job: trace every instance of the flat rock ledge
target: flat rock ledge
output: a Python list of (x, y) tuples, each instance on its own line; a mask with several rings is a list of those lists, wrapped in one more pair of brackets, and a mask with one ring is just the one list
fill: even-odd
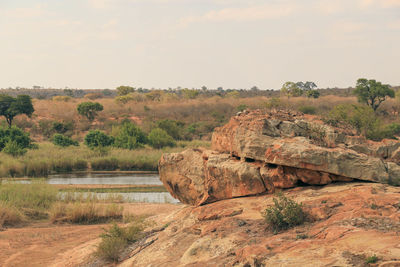
[(378, 142), (367, 140), (350, 129), (333, 127), (322, 122), (317, 117), (288, 111), (278, 111), (267, 113), (257, 110), (250, 112), (243, 112), (232, 118), (225, 126), (216, 128), (213, 134), (211, 149), (189, 149), (180, 153), (163, 154), (159, 163), (160, 179), (172, 196), (178, 199), (183, 203), (197, 206), (225, 199), (269, 193), (273, 193), (276, 188), (291, 188), (302, 184), (317, 185), (324, 185), (338, 181), (350, 181), (354, 179), (400, 186), (400, 144), (399, 140), (386, 139)]

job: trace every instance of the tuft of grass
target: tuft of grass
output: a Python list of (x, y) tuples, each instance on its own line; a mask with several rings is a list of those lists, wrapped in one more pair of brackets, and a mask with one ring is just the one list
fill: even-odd
[(14, 207), (10, 206), (3, 202), (0, 202), (0, 227), (7, 226), (14, 226), (19, 224), (25, 221), (24, 215)]
[(293, 200), (286, 197), (280, 191), (277, 198), (273, 198), (274, 205), (269, 207), (264, 211), (263, 215), (268, 226), (272, 229), (274, 233), (278, 233), (279, 231), (287, 229), (304, 223), (306, 219), (306, 214), (303, 209), (302, 204), (298, 204)]
[(368, 264), (372, 264), (377, 262), (378, 261), (378, 257), (374, 254), (375, 255), (370, 256), (365, 259), (365, 263)]
[(102, 240), (97, 249), (96, 254), (99, 257), (104, 259), (108, 261), (119, 262), (119, 257), (126, 247), (130, 244), (136, 242), (141, 239), (144, 235), (145, 224), (141, 220), (136, 222), (132, 223), (126, 227), (120, 227), (115, 223), (101, 235)]
[(298, 234), (296, 237), (297, 240), (302, 239), (306, 239), (310, 237), (306, 234)]
[(115, 204), (99, 204), (91, 202), (85, 203), (76, 202), (72, 203), (65, 203), (59, 202), (54, 205), (50, 211), (50, 219), (52, 223), (61, 222), (65, 222), (77, 224), (88, 224), (101, 223), (118, 220), (122, 220), (123, 216), (123, 207)]

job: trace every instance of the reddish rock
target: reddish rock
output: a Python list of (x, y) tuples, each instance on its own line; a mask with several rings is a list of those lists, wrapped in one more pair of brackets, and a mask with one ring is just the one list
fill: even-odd
[(400, 166), (396, 163), (400, 161), (400, 142), (396, 140), (384, 140), (380, 142), (369, 141), (360, 136), (355, 136), (353, 130), (336, 128), (324, 124), (315, 117), (291, 112), (278, 112), (265, 114), (260, 111), (244, 112), (232, 118), (228, 124), (215, 130), (212, 139), (212, 150), (189, 150), (176, 154), (165, 154), (160, 161), (159, 167), (161, 180), (172, 195), (184, 203), (198, 205), (209, 203), (224, 199), (274, 192), (275, 188), (288, 188), (297, 186), (299, 182), (312, 185), (324, 185), (336, 181), (350, 181), (355, 179), (396, 185), (400, 185)]

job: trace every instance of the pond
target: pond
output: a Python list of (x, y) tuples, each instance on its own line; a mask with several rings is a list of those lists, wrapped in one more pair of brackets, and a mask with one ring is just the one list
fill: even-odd
[(107, 184), (111, 185), (115, 184), (124, 185), (162, 185), (158, 174), (144, 174), (134, 173), (130, 174), (122, 173), (76, 173), (72, 174), (64, 174), (50, 175), (47, 180), (49, 184), (78, 184), (76, 185), (85, 184)]

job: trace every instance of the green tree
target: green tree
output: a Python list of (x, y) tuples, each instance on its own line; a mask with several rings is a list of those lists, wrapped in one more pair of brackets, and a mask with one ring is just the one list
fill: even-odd
[(14, 156), (20, 155), (26, 152), (26, 149), (30, 148), (34, 148), (35, 146), (30, 138), (29, 134), (14, 126), (10, 127), (0, 127), (0, 151), (10, 154)]
[(171, 119), (166, 119), (164, 120), (160, 120), (156, 122), (157, 128), (158, 128), (162, 129), (168, 133), (168, 135), (169, 135), (176, 140), (180, 140), (183, 139), (184, 127), (184, 123), (180, 121), (170, 120)]
[(134, 124), (130, 122), (125, 122), (116, 130), (117, 132), (115, 139), (114, 146), (116, 147), (128, 149), (134, 149), (138, 148), (143, 147), (144, 144), (146, 144), (147, 140), (146, 134), (137, 126)]
[(320, 92), (316, 90), (307, 90), (306, 93), (305, 93), (308, 98), (319, 98), (320, 94)]
[(63, 147), (67, 147), (72, 145), (75, 146), (79, 146), (79, 144), (78, 142), (74, 140), (69, 137), (56, 133), (58, 134), (54, 134), (53, 139), (53, 144), (55, 144), (57, 146)]
[(82, 116), (86, 117), (88, 120), (93, 121), (98, 111), (102, 111), (103, 110), (103, 106), (100, 103), (96, 102), (83, 102), (79, 104), (77, 108), (79, 114)]
[(126, 95), (135, 91), (135, 88), (134, 88), (130, 86), (120, 86), (116, 88), (118, 96), (122, 96)]
[(375, 112), (381, 103), (387, 99), (387, 97), (394, 98), (395, 94), (394, 90), (390, 88), (390, 85), (385, 85), (375, 80), (370, 80), (362, 78), (357, 80), (356, 87), (354, 94), (357, 96), (360, 103), (364, 103), (371, 107)]
[(93, 149), (100, 147), (100, 148), (110, 146), (114, 143), (114, 138), (111, 136), (109, 136), (103, 132), (102, 132), (98, 130), (92, 130), (85, 136), (84, 140), (84, 144), (90, 148)]
[(287, 82), (282, 86), (281, 91), (281, 93), (287, 96), (288, 98), (292, 96), (293, 97), (298, 97), (302, 95), (303, 93), (303, 91), (299, 86), (292, 82)]
[(314, 82), (306, 81), (308, 82), (297, 82), (296, 85), (300, 88), (305, 91), (312, 90), (313, 90), (318, 87), (317, 86)]
[(4, 116), (5, 117), (9, 127), (13, 126), (12, 125), (12, 122), (15, 116), (22, 114), (26, 114), (29, 118), (31, 116), (34, 111), (34, 110), (31, 97), (27, 95), (20, 95), (15, 98), (1, 93), (0, 98), (0, 116)]
[(175, 141), (174, 140), (167, 132), (162, 129), (158, 128), (154, 128), (149, 134), (148, 136), (149, 144), (153, 147), (158, 149), (162, 148), (166, 146), (170, 146), (172, 147), (176, 145)]

